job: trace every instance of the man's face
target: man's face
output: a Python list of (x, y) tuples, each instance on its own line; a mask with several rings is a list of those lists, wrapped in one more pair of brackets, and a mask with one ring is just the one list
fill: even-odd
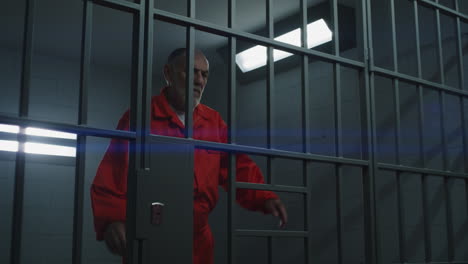
[[(169, 85), (168, 94), (168, 99), (172, 106), (178, 111), (184, 111), (186, 94), (185, 96), (186, 75), (185, 62), (186, 58), (184, 54), (176, 58), (173, 64), (165, 66), (165, 75)], [(196, 52), (194, 60), (194, 74), (193, 85), (194, 107), (199, 104), (205, 87), (207, 83), (209, 71), (209, 65), (206, 58), (203, 54)]]

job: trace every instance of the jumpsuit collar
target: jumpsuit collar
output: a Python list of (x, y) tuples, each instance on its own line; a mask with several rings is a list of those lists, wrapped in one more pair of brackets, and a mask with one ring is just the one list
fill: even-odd
[[(165, 95), (165, 91), (168, 87), (164, 87), (161, 91), (159, 95), (155, 96), (152, 101), (152, 111), (154, 119), (171, 119), (172, 122), (176, 124), (181, 128), (184, 128), (184, 126), (180, 120), (175, 112), (170, 105)], [(201, 118), (207, 120), (209, 119), (209, 115), (207, 112), (206, 106), (200, 103), (195, 107), (193, 113), (194, 127), (200, 126), (200, 122), (199, 122)]]

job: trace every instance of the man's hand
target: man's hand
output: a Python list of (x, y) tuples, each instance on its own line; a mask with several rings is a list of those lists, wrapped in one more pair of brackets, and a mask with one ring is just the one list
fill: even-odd
[(280, 218), (280, 227), (284, 229), (286, 225), (288, 220), (287, 212), (285, 207), (281, 200), (277, 199), (269, 199), (265, 201), (265, 212), (269, 214), (271, 214), (279, 218)]
[(109, 224), (104, 234), (104, 239), (107, 246), (110, 251), (114, 254), (121, 256), (125, 256), (126, 254), (126, 234), (125, 223), (121, 222), (114, 222), (110, 224)]

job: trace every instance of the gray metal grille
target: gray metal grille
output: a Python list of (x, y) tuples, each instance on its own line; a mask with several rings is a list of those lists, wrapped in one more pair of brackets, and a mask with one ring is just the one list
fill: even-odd
[[(230, 180), (228, 200), (228, 258), (233, 264), (236, 253), (235, 237), (242, 236), (268, 237), (271, 264), (271, 237), (304, 237), (307, 263), (315, 263), (309, 254), (312, 250), (310, 220), (313, 214), (310, 210), (311, 198), (311, 182), (309, 178), (312, 162), (334, 164), (337, 172), (337, 206), (338, 262), (343, 264), (342, 245), (341, 193), (343, 165), (351, 165), (363, 168), (365, 239), (365, 263), (381, 263), (378, 249), (379, 231), (376, 217), (375, 176), (380, 170), (396, 172), (398, 185), (398, 231), (401, 263), (409, 263), (405, 252), (404, 207), (400, 183), (407, 172), (421, 176), (425, 235), (426, 263), (468, 263), (455, 261), (453, 249), (454, 240), (451, 203), (448, 186), (451, 179), (463, 179), (468, 187), (468, 148), (465, 122), (462, 126), (465, 173), (453, 172), (447, 169), (446, 95), (458, 96), (462, 110), (464, 108), (464, 99), (468, 97), (468, 91), (464, 90), (465, 80), (463, 69), (461, 22), (468, 22), (468, 16), (459, 12), (459, 4), (462, 0), (455, 1), (455, 10), (442, 5), (437, 1), (413, 0), (417, 54), (417, 77), (399, 73), (395, 19), (395, 0), (390, 0), (392, 23), (393, 71), (374, 65), (371, 16), (372, 0), (361, 0), (364, 61), (357, 61), (340, 56), (340, 44), (338, 40), (333, 41), (333, 54), (306, 49), (307, 30), (307, 0), (301, 0), (302, 47), (297, 47), (274, 40), (272, 7), (274, 1), (266, 0), (268, 37), (263, 37), (235, 29), (236, 0), (228, 0), (228, 28), (195, 19), (195, 0), (188, 0), (187, 17), (153, 8), (155, 0), (147, 0), (137, 3), (121, 0), (85, 0), (83, 20), (79, 112), (79, 121), (77, 125), (40, 121), (30, 118), (28, 108), (31, 73), (31, 54), (34, 30), (33, 19), (36, 0), (28, 0), (25, 20), (20, 109), (19, 116), (0, 115), (0, 122), (25, 126), (34, 125), (78, 134), (73, 235), (73, 263), (81, 263), (83, 218), (84, 163), (87, 136), (128, 139), (132, 142), (131, 175), (138, 176), (149, 167), (145, 143), (150, 137), (165, 141), (192, 145), (196, 147), (264, 156), (268, 158), (269, 184), (237, 183), (235, 179), (235, 156), (230, 153)], [(227, 37), (229, 42), (229, 99), (228, 110), (229, 144), (193, 140), (192, 100), (187, 100), (185, 138), (170, 138), (149, 134), (149, 127), (153, 41), (153, 19), (185, 26), (187, 31), (187, 77), (186, 93), (190, 99), (193, 95), (193, 72), (195, 41), (195, 29)], [(87, 125), (87, 100), (90, 62), (92, 13), (94, 5), (100, 5), (134, 14), (134, 37), (132, 87), (131, 108), (133, 124), (130, 132), (95, 128)], [(236, 68), (235, 59), (238, 39), (245, 40), (268, 47), (267, 86), (267, 113), (268, 143), (266, 148), (237, 145), (236, 124)], [(421, 128), (420, 143), (421, 168), (401, 165), (400, 155), (401, 143), (401, 119), (399, 96), (401, 82), (411, 83), (418, 88), (419, 127), (424, 127), (424, 89), (432, 89), (438, 92), (440, 100), (443, 170), (425, 168), (424, 132)], [(274, 72), (273, 49), (280, 49), (301, 56), (302, 132), (304, 145), (301, 153), (275, 149), (271, 132), (274, 125)], [(278, 191), (303, 194), (305, 203), (304, 213), (306, 226), (304, 231), (266, 231), (237, 229), (234, 208), (236, 188)], [(309, 92), (309, 60), (314, 58), (334, 64), (336, 157), (313, 154), (307, 132), (311, 130)], [(341, 88), (346, 85), (342, 81), (342, 67), (349, 67), (360, 71), (364, 84), (360, 95), (366, 103), (362, 106), (364, 159), (343, 158)], [(393, 81), (396, 131), (395, 145), (397, 156), (395, 164), (377, 162), (375, 82), (376, 75), (388, 78)], [(444, 178), (449, 256), (449, 262), (433, 262), (428, 214), (426, 183), (428, 174)], [(421, 5), (436, 11), (437, 45), (441, 82), (432, 82), (422, 78), (418, 12)], [(460, 89), (446, 85), (444, 73), (440, 14), (455, 18), (456, 24)], [(21, 229), (23, 206), (25, 154), (17, 151), (11, 253), (11, 264), (20, 263)], [(271, 157), (289, 158), (302, 161), (305, 186), (301, 187), (277, 185), (272, 172)], [(129, 214), (128, 227), (135, 226), (137, 177), (129, 177)], [(331, 0), (335, 39), (338, 39), (338, 0)], [(138, 236), (136, 227), (129, 229), (130, 236)], [(131, 250), (136, 260), (139, 252)], [(466, 113), (461, 112), (463, 121)], [(18, 141), (22, 142), (21, 137), (18, 133)]]

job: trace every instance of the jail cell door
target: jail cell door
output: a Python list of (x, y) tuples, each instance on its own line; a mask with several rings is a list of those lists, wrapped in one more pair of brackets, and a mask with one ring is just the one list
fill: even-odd
[(149, 143), (149, 153), (150, 165), (149, 170), (137, 175), (139, 184), (136, 190), (136, 212), (134, 220), (128, 223), (135, 223), (135, 227), (129, 226), (129, 229), (136, 228), (135, 239), (131, 239), (129, 246), (134, 249), (132, 263), (156, 263), (160, 264), (169, 263), (192, 263), (193, 215), (193, 148), (190, 144), (170, 143), (160, 139), (152, 138)]

